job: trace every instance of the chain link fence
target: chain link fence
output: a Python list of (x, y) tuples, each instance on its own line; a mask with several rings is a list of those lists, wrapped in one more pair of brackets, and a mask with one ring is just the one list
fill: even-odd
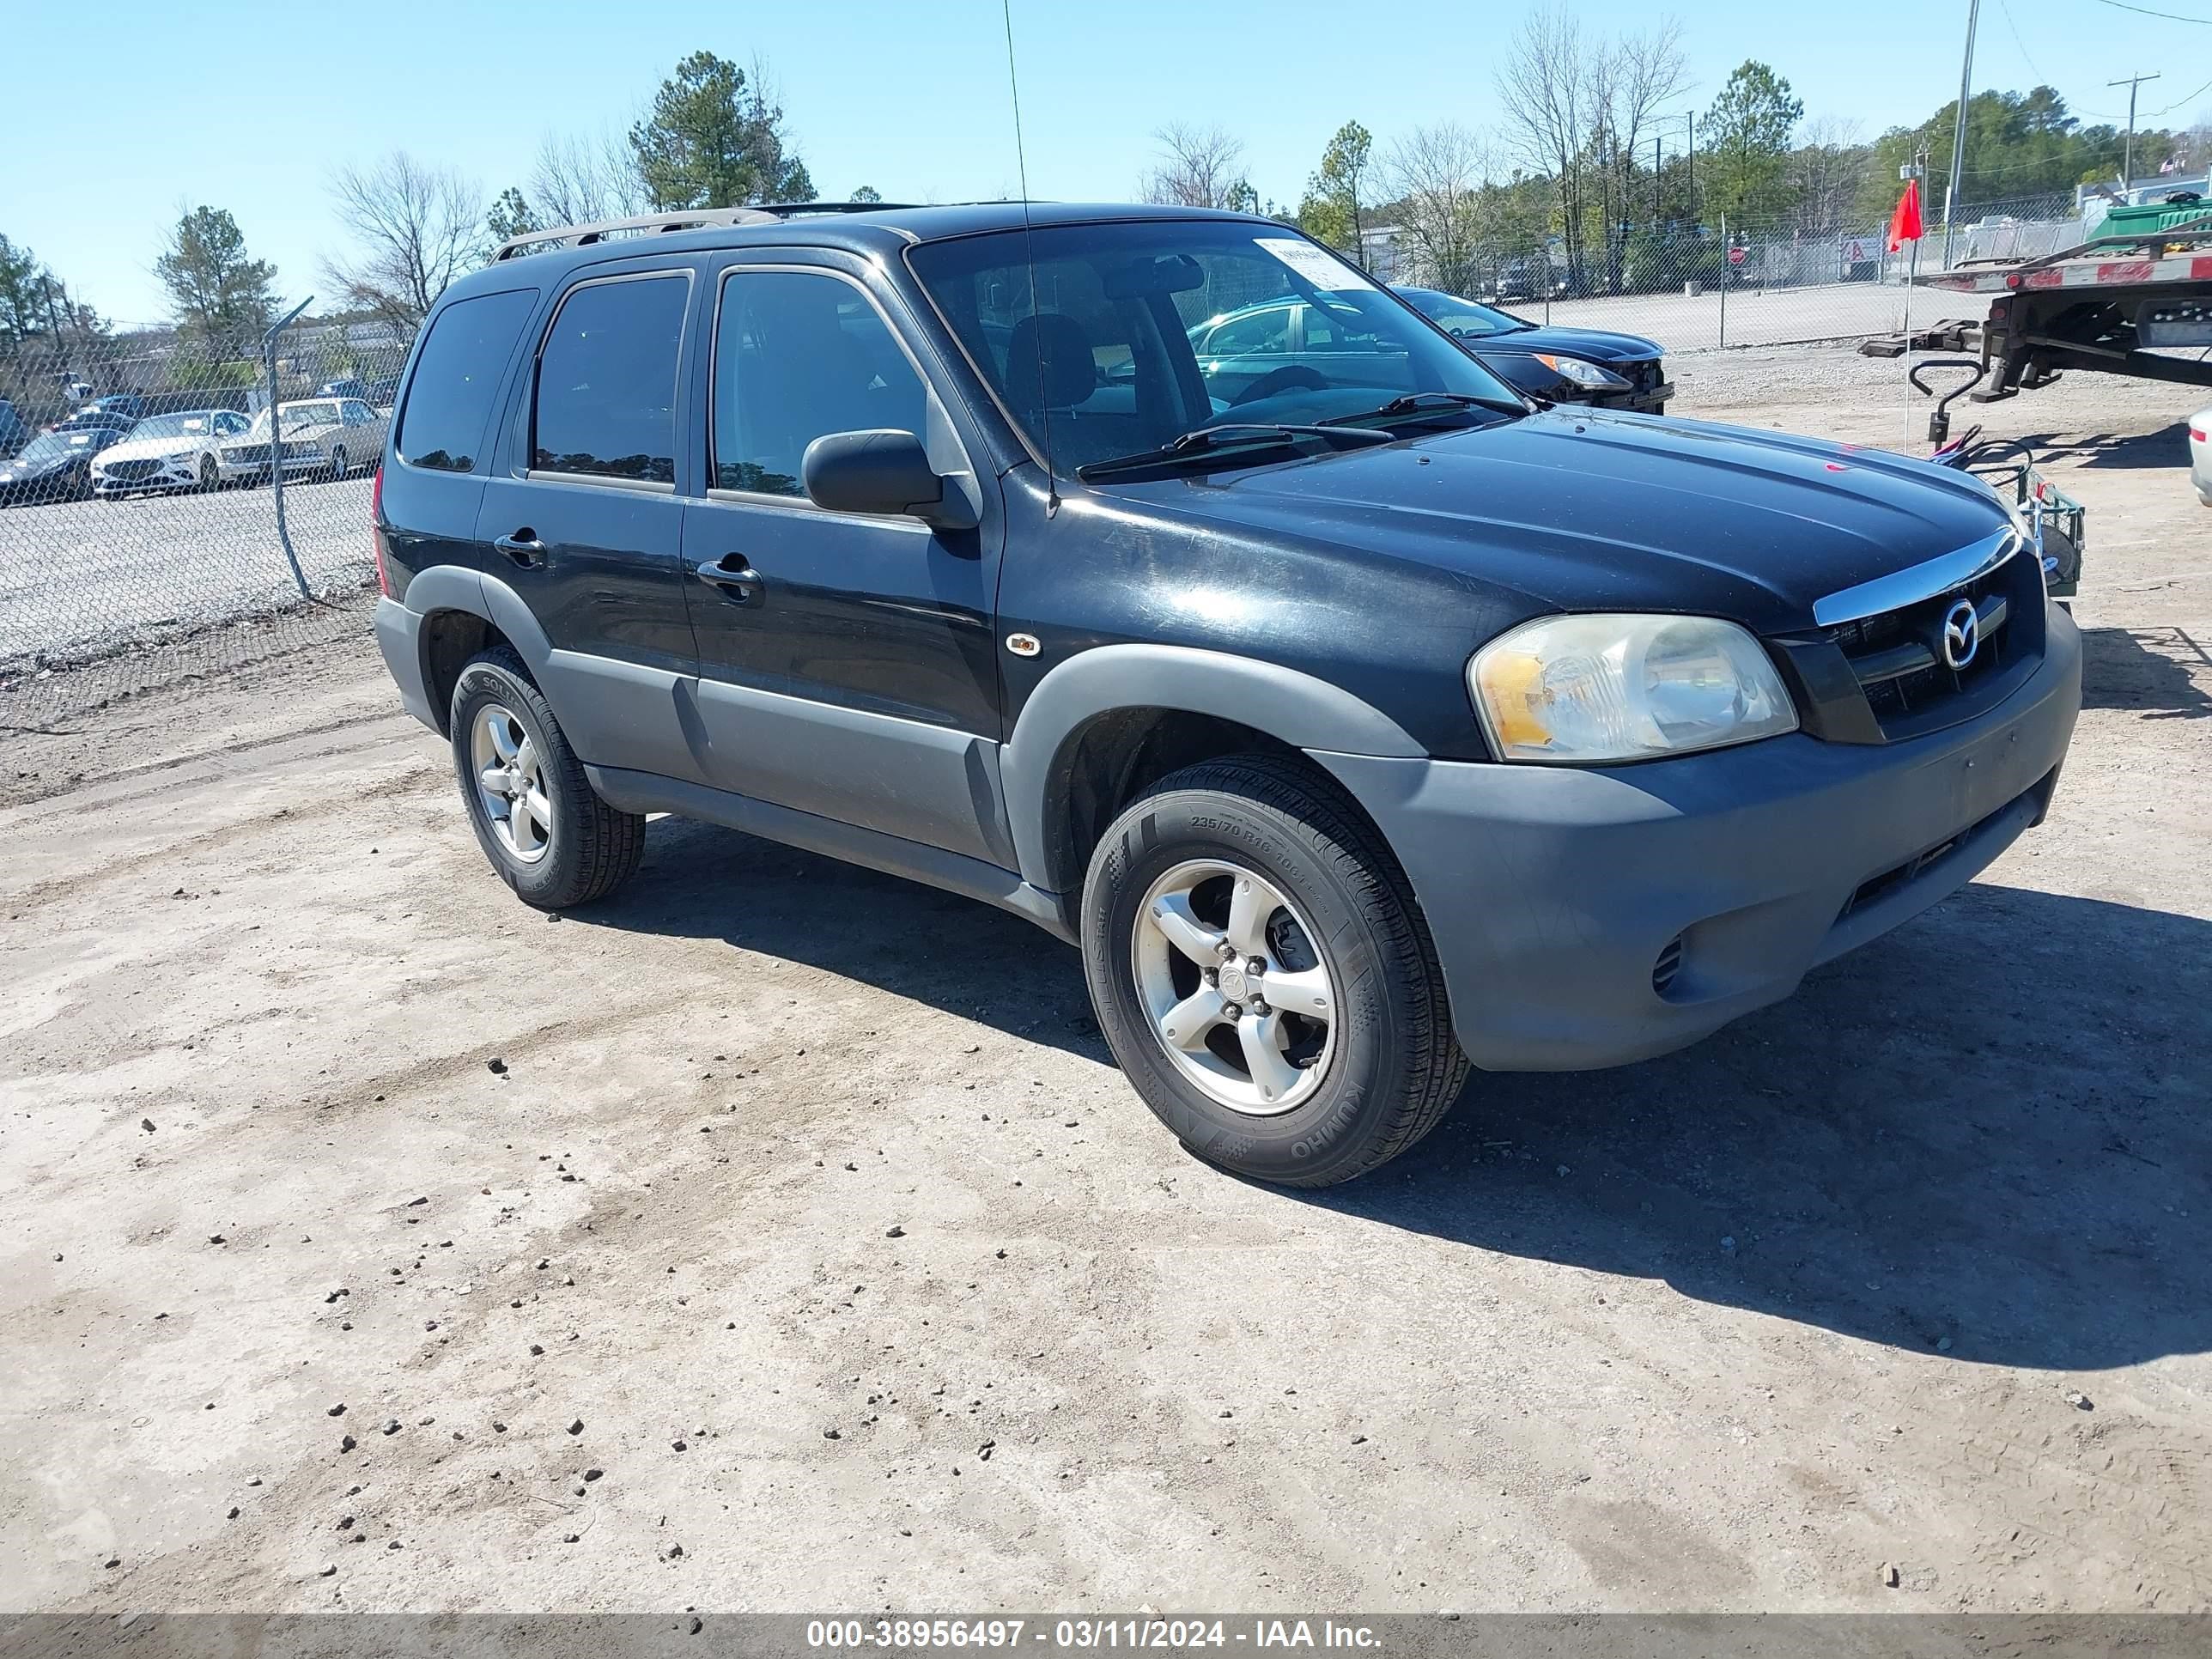
[(1531, 321), (1637, 334), (1655, 339), (1671, 354), (1731, 347), (1848, 340), (1904, 329), (1908, 305), (1916, 328), (1942, 314), (1971, 314), (1972, 302), (1916, 284), (1938, 271), (1972, 263), (2040, 256), (2077, 244), (2091, 233), (2070, 195), (1978, 206), (1949, 227), (1931, 222), (1916, 252), (1888, 252), (1887, 223), (1808, 223), (1802, 216), (1771, 215), (1706, 225), (1622, 224), (1571, 239), (1555, 234), (1488, 239), (1473, 233), (1455, 236), (1415, 224), (1377, 226), (1362, 234), (1364, 262), (1382, 281), (1433, 287), (1508, 310)]
[[(258, 337), (211, 340), (165, 328), (118, 328), (73, 337), (64, 321), (48, 333), (0, 345), (0, 733), (52, 724), (118, 696), (240, 666), (365, 629), (373, 583), (368, 495), (409, 339), (386, 325), (315, 322), (284, 330), (269, 350)], [(1627, 223), (1580, 237), (1423, 236), (1417, 226), (1380, 225), (1363, 235), (1364, 263), (1382, 281), (1438, 287), (1534, 320), (1648, 336), (1673, 355), (1725, 348), (1852, 339), (1903, 329), (1973, 310), (1960, 298), (1913, 286), (1915, 279), (1972, 261), (2035, 256), (2079, 242), (2088, 231), (2070, 197), (1978, 207), (1970, 222), (1929, 226), (1917, 258), (1887, 252), (1884, 224), (1814, 225), (1796, 217), (1692, 227)], [(283, 416), (272, 452), (271, 404)]]
[(408, 339), (386, 325), (315, 323), (283, 331), (267, 349), (259, 336), (210, 340), (162, 328), (121, 328), (74, 337), (64, 329), (0, 347), (0, 731), (46, 726), (119, 696), (247, 664), (365, 629), (374, 581), (368, 499)]

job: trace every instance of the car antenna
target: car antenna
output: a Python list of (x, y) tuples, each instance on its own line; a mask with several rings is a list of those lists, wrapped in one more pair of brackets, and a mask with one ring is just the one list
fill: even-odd
[(1026, 259), (1030, 289), (1032, 328), (1037, 337), (1038, 408), (1048, 483), (1047, 518), (1055, 517), (1060, 503), (1051, 450), (1042, 333), (1038, 323), (1039, 304), (1034, 239), (1018, 96), (1018, 88), (1011, 17), (1011, 0), (1002, 2), (1022, 201)]

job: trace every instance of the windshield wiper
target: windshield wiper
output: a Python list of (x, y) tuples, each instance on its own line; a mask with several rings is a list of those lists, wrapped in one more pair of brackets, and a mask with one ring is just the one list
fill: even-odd
[(1197, 428), (1185, 433), (1157, 449), (1104, 459), (1078, 467), (1077, 477), (1086, 481), (1109, 473), (1196, 459), (1220, 450), (1255, 447), (1276, 447), (1297, 439), (1317, 441), (1331, 448), (1346, 448), (1395, 441), (1391, 434), (1348, 420), (1317, 424), (1260, 422), (1231, 422)]
[(1529, 406), (1522, 401), (1475, 394), (1425, 391), (1400, 395), (1372, 410), (1326, 418), (1322, 424), (1332, 427), (1361, 427), (1375, 422), (1413, 416), (1443, 413), (1470, 407), (1486, 408), (1516, 416), (1526, 415)]

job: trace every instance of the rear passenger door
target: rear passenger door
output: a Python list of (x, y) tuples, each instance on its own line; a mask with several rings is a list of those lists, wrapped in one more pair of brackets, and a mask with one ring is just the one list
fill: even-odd
[(923, 437), (940, 472), (974, 470), (966, 457), (982, 453), (966, 416), (936, 397), (921, 365), (933, 361), (860, 260), (841, 268), (837, 254), (767, 250), (727, 257), (716, 274), (711, 351), (698, 372), (708, 414), (711, 489), (687, 512), (684, 532), (687, 592), (699, 647), (698, 706), (711, 781), (728, 791), (1011, 867), (1012, 859), (998, 792), (999, 691), (992, 621), (1002, 529), (995, 483), (983, 480), (983, 521), (977, 530), (938, 531), (912, 517), (873, 517), (824, 511), (806, 499), (799, 475), (808, 443), (834, 431), (898, 428)]
[(629, 262), (584, 268), (557, 296), (514, 399), (499, 467), (487, 485), (476, 529), (487, 578), (510, 588), (532, 615), (553, 650), (538, 672), (574, 748), (585, 762), (700, 781), (679, 705), (696, 655), (683, 579), (685, 391), (680, 372), (696, 275), (684, 262)]
[(520, 287), (453, 301), (433, 314), (406, 380), (404, 404), (381, 489), (386, 541), (396, 565), (410, 574), (440, 566), (481, 573), (477, 525), (498, 431), (495, 406), (543, 293), (536, 287)]

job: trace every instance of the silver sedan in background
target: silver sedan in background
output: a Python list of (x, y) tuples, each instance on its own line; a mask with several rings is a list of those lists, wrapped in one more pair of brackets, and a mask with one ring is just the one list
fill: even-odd
[(374, 469), (380, 459), (389, 422), (389, 412), (380, 412), (362, 398), (319, 398), (289, 401), (278, 404), (277, 459), (272, 464), (270, 412), (264, 409), (245, 435), (218, 451), (218, 466), (224, 482), (253, 483), (268, 480), (275, 465), (281, 465), (287, 478), (301, 475), (341, 478), (361, 468)]

